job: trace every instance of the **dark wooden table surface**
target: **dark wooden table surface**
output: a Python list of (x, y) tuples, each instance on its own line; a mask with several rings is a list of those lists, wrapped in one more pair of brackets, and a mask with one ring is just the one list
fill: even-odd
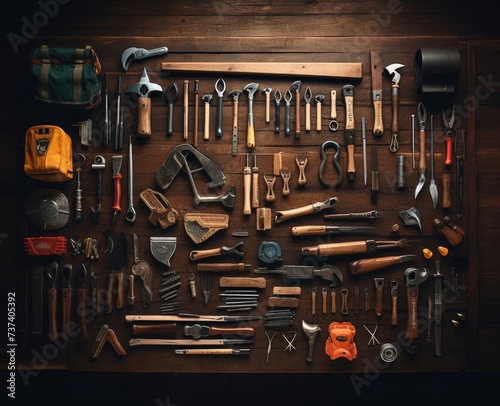
[[(2, 47), (10, 62), (2, 112), (1, 180), (5, 193), (2, 200), (4, 235), (0, 247), (5, 263), (1, 271), (4, 292), (16, 291), (17, 366), (28, 381), (34, 369), (64, 369), (95, 372), (244, 373), (336, 373), (365, 375), (369, 364), (378, 372), (425, 372), (498, 371), (499, 278), (495, 266), (498, 237), (498, 139), (495, 131), (498, 106), (498, 26), (492, 16), (455, 3), (401, 2), (375, 3), (321, 2), (182, 2), (171, 3), (115, 1), (60, 5), (43, 23), (39, 5), (20, 13), (6, 25), (8, 34), (2, 38)], [(262, 265), (257, 255), (261, 241), (274, 241), (282, 248), (283, 264), (336, 265), (345, 278), (337, 290), (337, 311), (322, 313), (320, 293), (312, 315), (311, 292), (329, 285), (319, 279), (294, 284), (302, 287), (294, 325), (284, 329), (265, 327), (262, 321), (242, 324), (256, 329), (250, 356), (175, 356), (173, 347), (130, 347), (131, 324), (125, 321), (125, 315), (159, 315), (161, 274), (174, 269), (182, 283), (177, 297), (182, 311), (200, 314), (226, 314), (215, 308), (220, 304), (218, 281), (221, 276), (257, 276), (252, 269)], [(125, 274), (129, 276), (133, 262), (132, 234), (139, 236), (139, 257), (152, 264), (154, 301), (147, 310), (140, 302), (140, 283), (136, 283), (136, 304), (88, 318), (89, 339), (83, 344), (75, 337), (56, 346), (44, 335), (40, 340), (30, 335), (30, 276), (33, 265), (46, 264), (55, 258), (28, 257), (21, 248), (24, 236), (63, 235), (69, 239), (99, 238), (101, 259), (93, 262), (71, 252), (56, 261), (77, 267), (82, 263), (100, 270), (101, 287), (105, 287), (110, 269), (103, 230), (123, 231), (129, 246)], [(40, 44), (65, 47), (92, 45), (101, 60), (102, 74), (108, 74), (111, 111), (116, 108), (116, 79), (120, 74), (123, 88), (138, 82), (145, 67), (151, 81), (165, 89), (176, 82), (180, 91), (173, 108), (173, 135), (167, 135), (167, 104), (164, 93), (152, 96), (152, 136), (147, 139), (136, 137), (137, 104), (124, 96), (125, 142), (121, 151), (99, 143), (99, 130), (91, 147), (82, 148), (75, 123), (89, 117), (97, 129), (105, 116), (102, 106), (84, 113), (68, 113), (29, 101), (29, 53)], [(24, 133), (29, 126), (38, 124), (60, 125), (73, 139), (73, 148), (87, 157), (81, 173), (84, 208), (82, 221), (73, 220), (56, 232), (39, 231), (26, 219), (23, 206), (29, 193), (47, 186), (22, 174)], [(227, 178), (221, 194), (235, 186), (236, 202), (233, 211), (214, 203), (196, 207), (187, 176), (178, 175), (164, 195), (179, 214), (178, 223), (164, 230), (148, 222), (149, 211), (138, 195), (147, 188), (161, 191), (154, 176), (173, 147), (193, 140), (194, 82), (199, 79), (199, 95), (212, 94), (209, 141), (203, 139), (204, 107), (200, 99), (198, 150), (218, 164)], [(377, 322), (376, 339), (404, 348), (407, 311), (404, 270), (412, 266), (434, 273), (439, 259), (445, 279), (441, 358), (435, 355), (434, 332), (427, 343), (427, 300), (435, 294), (433, 277), (421, 285), (419, 297), (420, 340), (416, 354), (402, 348), (397, 360), (389, 365), (380, 364), (380, 345), (371, 345), (364, 324)], [(362, 64), (362, 80), (222, 73), (170, 72), (161, 69), (162, 62), (217, 62), (230, 62), (354, 62)], [(346, 255), (323, 258), (302, 256), (300, 248), (330, 241), (414, 239), (418, 242), (412, 249), (379, 251), (372, 256), (416, 254), (418, 260), (356, 277), (348, 272), (349, 262), (369, 255)], [(418, 95), (413, 62), (417, 49), (430, 47), (455, 47), (461, 55), (458, 89), (447, 102)], [(433, 208), (429, 191), (430, 171), (430, 138), (426, 136), (427, 163), (426, 184), (416, 200), (414, 194), (419, 172), (412, 168), (412, 117), (423, 100), (435, 122), (435, 179), (442, 198), (441, 175), (451, 174), (451, 209)], [(248, 154), (256, 154), (259, 170), (261, 207), (270, 207), (272, 214), (337, 197), (340, 203), (332, 210), (272, 225), (270, 231), (255, 230), (256, 214), (243, 215), (243, 171)], [(274, 133), (274, 102), (269, 123), (265, 123), (265, 87), (285, 92), (295, 80), (302, 80), (301, 97), (308, 85), (314, 95), (324, 94), (320, 132), (315, 131), (316, 109), (312, 101), (312, 131), (305, 131), (305, 105), (301, 99), (301, 137), (294, 137), (295, 94), (291, 106), (292, 136), (284, 135), (284, 107), (281, 111), (281, 133)], [(370, 51), (380, 51), (383, 66), (401, 63), (399, 152), (389, 151), (392, 108), (390, 76), (383, 75), (383, 137), (373, 137), (373, 109), (371, 99)], [(249, 272), (216, 273), (215, 286), (208, 304), (204, 303), (195, 262), (189, 259), (190, 251), (231, 245), (244, 241), (244, 263), (250, 264)], [(444, 166), (445, 150), (442, 109), (452, 103), (456, 106), (456, 129), (466, 134), (463, 219), (456, 219), (456, 162), (449, 168)], [(90, 162), (99, 153), (110, 163), (114, 155), (123, 155), (121, 212), (116, 222), (112, 220), (113, 188), (111, 165), (103, 172), (103, 212), (97, 224), (90, 217), (90, 207), (95, 204), (95, 175)], [(248, 102), (245, 93), (239, 99), (237, 156), (231, 156), (233, 105), (226, 93), (252, 82), (260, 84), (254, 100), (256, 147), (248, 150), (245, 145)], [(184, 231), (183, 216), (190, 213), (228, 213), (230, 226), (200, 244), (194, 244)], [(330, 360), (324, 350), (330, 322), (350, 322), (356, 329), (357, 358)], [(341, 188), (324, 187), (319, 180), (320, 146), (329, 139), (341, 144), (340, 162), (344, 177)], [(341, 89), (347, 84), (354, 84), (355, 158), (355, 181), (348, 182), (344, 133), (346, 111)], [(292, 237), (290, 227), (311, 224), (376, 226), (374, 233), (325, 237)], [(273, 170), (273, 156), (281, 151), (283, 167), (291, 171), (290, 196), (281, 195), (282, 179), (277, 177), (274, 203), (265, 203), (266, 186), (262, 175)], [(107, 343), (98, 359), (88, 356), (94, 340), (103, 323), (113, 329), (127, 354), (119, 357)], [(153, 258), (149, 245), (150, 237), (178, 237), (170, 268)], [(169, 54), (133, 62), (125, 73), (119, 61), (123, 51), (132, 46), (149, 49), (166, 45)], [(437, 233), (432, 221), (448, 216), (467, 233), (462, 242), (454, 248)], [(134, 168), (134, 202), (138, 220), (131, 224), (125, 220), (129, 135), (132, 141)], [(437, 246), (448, 245), (453, 255), (469, 258), (469, 266), (459, 271), (460, 294), (450, 293), (454, 265), (438, 255)], [(259, 292), (258, 307), (246, 314), (265, 315), (273, 287), (291, 283), (276, 275), (266, 275), (266, 288)], [(223, 101), (223, 135), (219, 140), (215, 135), (216, 95), (213, 84), (221, 76), (228, 86)], [(370, 172), (371, 150), (378, 147), (380, 189), (376, 206), (370, 203)], [(381, 216), (371, 221), (323, 221), (323, 214), (363, 212), (377, 209)], [(322, 328), (315, 342), (313, 362), (306, 362), (308, 343), (301, 325), (303, 320)], [(389, 280), (399, 280), (398, 325), (391, 326)], [(183, 139), (183, 81), (189, 80), (189, 139)], [(421, 213), (422, 229), (404, 224), (398, 213), (415, 206)], [(367, 121), (368, 185), (364, 186), (361, 129), (361, 118)], [(383, 314), (376, 317), (374, 277), (384, 277)], [(306, 187), (299, 187), (295, 156), (307, 156)], [(336, 108), (339, 132), (329, 131), (331, 89), (337, 92)], [(405, 188), (396, 187), (397, 155), (405, 156)], [(55, 185), (74, 205), (75, 180)], [(337, 178), (332, 165), (333, 151), (328, 149), (325, 175), (332, 184)], [(340, 288), (348, 288), (349, 315), (340, 314)], [(197, 299), (191, 298), (187, 279), (193, 272), (197, 282)], [(286, 351), (285, 331), (296, 333), (293, 351)], [(33, 35), (21, 30), (26, 21), (35, 23)], [(212, 194), (197, 176), (199, 194)], [(268, 360), (268, 335), (277, 331)], [(217, 257), (206, 262), (232, 262), (238, 258)], [(232, 232), (248, 230), (248, 238), (233, 237)], [(435, 255), (426, 260), (421, 251), (428, 247)], [(182, 323), (178, 323), (175, 338), (183, 338)], [(365, 311), (365, 288), (369, 293), (369, 311)], [(418, 159), (418, 121), (414, 148)], [(360, 293), (356, 312), (354, 292), (358, 288)]]

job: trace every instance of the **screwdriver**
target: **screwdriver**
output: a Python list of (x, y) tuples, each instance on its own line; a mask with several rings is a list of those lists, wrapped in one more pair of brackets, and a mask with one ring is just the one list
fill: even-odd
[(252, 208), (258, 208), (259, 206), (259, 176), (258, 174), (259, 170), (257, 165), (257, 161), (256, 154), (253, 155), (254, 164), (252, 168), (251, 167), (252, 177), (252, 197), (251, 204)]
[(243, 170), (244, 192), (243, 215), (250, 215), (251, 213), (251, 169), (249, 165), (249, 153), (246, 156), (246, 165)]

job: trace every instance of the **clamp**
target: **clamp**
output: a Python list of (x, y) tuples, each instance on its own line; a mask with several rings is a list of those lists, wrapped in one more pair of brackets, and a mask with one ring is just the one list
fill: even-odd
[(115, 350), (118, 355), (126, 355), (126, 352), (120, 343), (116, 335), (112, 329), (110, 329), (108, 325), (104, 324), (101, 328), (95, 340), (91, 350), (91, 355), (90, 353), (91, 358), (98, 358), (104, 345), (106, 341), (109, 341)]

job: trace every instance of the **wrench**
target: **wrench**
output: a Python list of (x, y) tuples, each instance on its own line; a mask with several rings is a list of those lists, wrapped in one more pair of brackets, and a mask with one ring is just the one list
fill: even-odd
[(418, 320), (418, 303), (419, 285), (423, 283), (428, 278), (429, 274), (428, 270), (426, 268), (420, 269), (411, 267), (413, 268), (407, 268), (405, 272), (406, 282), (407, 305), (408, 311), (407, 323), (405, 333), (405, 338), (416, 339), (419, 337)]
[(279, 135), (280, 129), (280, 120), (281, 122), (280, 115), (280, 104), (282, 97), (282, 95), (279, 89), (276, 89), (275, 94), (274, 92), (275, 106), (275, 133)]
[(91, 208), (93, 216), (96, 221), (98, 220), (102, 210), (102, 173), (105, 168), (105, 158), (101, 155), (95, 155), (93, 162), (92, 167), (96, 172), (96, 208), (92, 207)]
[(294, 82), (293, 82), (290, 89), (295, 91), (296, 97), (295, 102), (295, 138), (300, 138), (300, 90), (302, 82), (300, 81), (296, 81)]
[[(226, 85), (225, 81), (221, 78), (219, 78), (215, 83), (214, 87), (217, 94), (216, 120), (216, 137), (220, 138), (222, 135), (222, 118), (223, 96), (226, 89)], [(219, 84), (222, 83), (222, 90), (219, 90)]]
[(287, 89), (284, 96), (285, 103), (285, 135), (289, 136), (290, 134), (290, 107), (291, 103), (292, 95), (289, 89)]

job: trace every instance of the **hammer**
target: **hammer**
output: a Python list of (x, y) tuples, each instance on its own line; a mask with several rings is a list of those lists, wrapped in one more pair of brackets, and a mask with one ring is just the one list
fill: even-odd
[(247, 92), (248, 96), (248, 115), (247, 138), (247, 148), (254, 148), (255, 146), (254, 122), (253, 117), (253, 97), (255, 93), (258, 89), (259, 85), (258, 83), (250, 83), (245, 86), (243, 90)]
[(390, 152), (397, 152), (399, 148), (397, 139), (399, 131), (398, 107), (399, 105), (399, 83), (401, 76), (397, 70), (398, 69), (404, 67), (404, 65), (398, 63), (394, 63), (386, 67), (385, 70), (388, 74), (392, 76), (392, 85), (391, 83), (392, 93), (392, 137), (390, 145)]
[(146, 68), (144, 68), (139, 82), (128, 86), (126, 90), (126, 94), (134, 94), (139, 96), (138, 101), (138, 112), (137, 135), (143, 137), (151, 137), (151, 102), (150, 95), (155, 92), (163, 93), (162, 87), (157, 84), (151, 83), (147, 74)]

